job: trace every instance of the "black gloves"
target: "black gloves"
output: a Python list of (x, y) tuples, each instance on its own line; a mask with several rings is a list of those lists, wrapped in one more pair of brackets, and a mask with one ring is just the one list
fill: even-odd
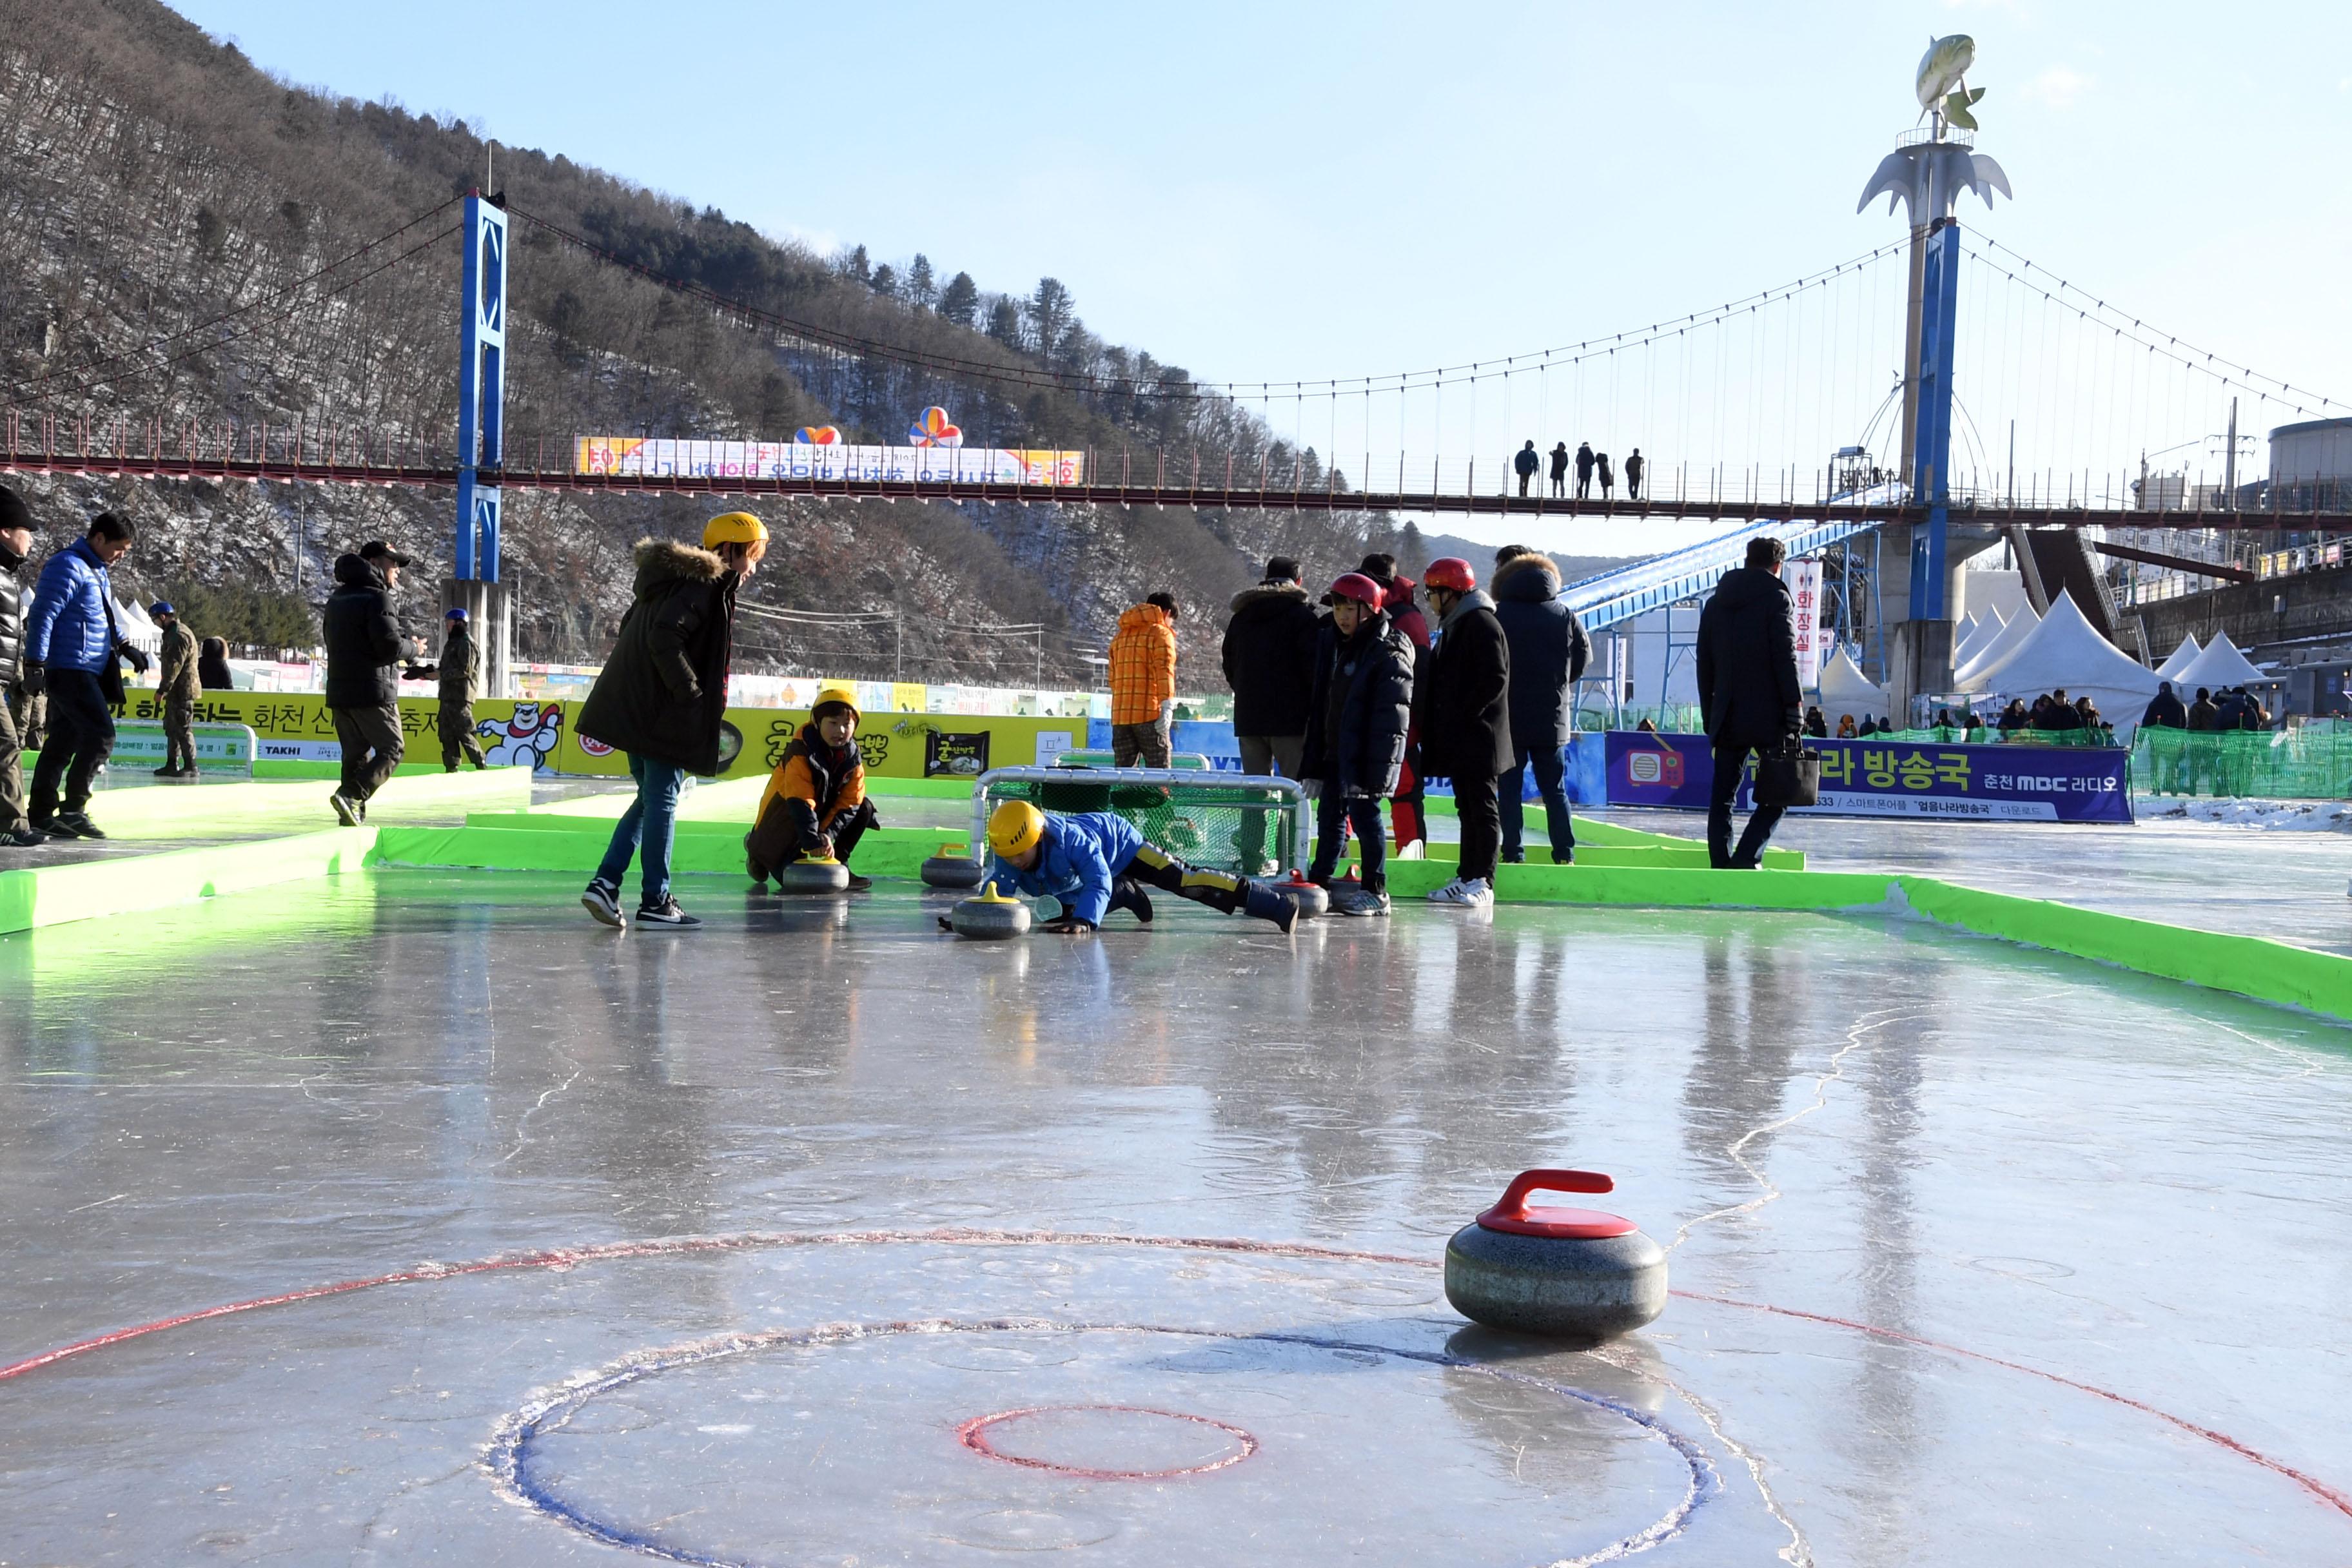
[(130, 664), (134, 672), (143, 675), (150, 669), (151, 662), (147, 655), (137, 647), (126, 643), (121, 646), (119, 652)]
[(29, 696), (40, 696), (46, 692), (47, 683), (45, 667), (41, 662), (28, 659), (23, 662), (21, 680), (22, 689)]

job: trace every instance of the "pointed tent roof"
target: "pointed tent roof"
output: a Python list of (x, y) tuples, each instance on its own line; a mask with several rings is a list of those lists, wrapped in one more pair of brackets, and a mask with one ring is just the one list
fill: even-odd
[(1988, 673), (2025, 642), (2038, 626), (2039, 619), (2030, 606), (2021, 606), (2017, 615), (2004, 625), (2000, 632), (1975, 651), (1971, 658), (1956, 668), (1955, 684), (1959, 689), (1971, 691), (1982, 689), (1978, 678)]
[(2013, 695), (2063, 689), (2074, 695), (2088, 693), (2121, 729), (2125, 720), (2117, 710), (2123, 699), (2153, 697), (2158, 686), (2158, 675), (2118, 649), (2094, 627), (2063, 590), (2039, 624), (2013, 650), (1977, 673), (1972, 689)]
[(1954, 668), (1963, 668), (1990, 645), (2004, 628), (2004, 622), (1989, 611), (1965, 632), (1956, 637), (1954, 647)]
[(2158, 667), (2158, 673), (2160, 679), (2169, 679), (2178, 684), (2185, 672), (2203, 651), (2192, 634), (2188, 634), (2168, 658)]
[(2249, 661), (2223, 632), (2217, 632), (2212, 641), (2176, 679), (2192, 690), (2199, 686), (2213, 688), (2273, 681), (2277, 678), (2265, 674)]
[(1822, 712), (1833, 723), (1841, 713), (1864, 712), (1885, 716), (1888, 708), (1885, 689), (1868, 680), (1847, 647), (1841, 647), (1822, 668), (1820, 684)]

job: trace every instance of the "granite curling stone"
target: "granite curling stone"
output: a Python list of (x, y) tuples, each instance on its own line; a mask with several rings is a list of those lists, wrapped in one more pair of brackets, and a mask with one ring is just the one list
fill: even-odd
[(978, 896), (957, 902), (948, 921), (957, 935), (976, 940), (1001, 940), (1021, 936), (1029, 931), (1033, 919), (1028, 906), (1020, 900), (997, 895), (995, 883), (991, 881)]
[(963, 847), (959, 842), (940, 845), (938, 854), (924, 860), (919, 867), (919, 878), (926, 886), (945, 889), (965, 889), (980, 886), (983, 869), (978, 860), (955, 853)]
[(1328, 910), (1328, 893), (1323, 887), (1308, 879), (1302, 869), (1295, 869), (1289, 880), (1271, 884), (1274, 890), (1291, 899), (1296, 904), (1301, 917), (1325, 915)]
[(1524, 1172), (1512, 1182), (1500, 1201), (1454, 1235), (1444, 1254), (1444, 1287), (1447, 1299), (1462, 1315), (1490, 1328), (1590, 1342), (1628, 1332), (1659, 1318), (1668, 1300), (1665, 1252), (1627, 1219), (1594, 1210), (1528, 1206), (1527, 1199), (1534, 1192), (1606, 1193), (1614, 1187), (1609, 1175), (1590, 1172), (1540, 1169)]
[(841, 892), (847, 889), (849, 874), (845, 866), (832, 858), (808, 858), (789, 863), (778, 868), (774, 874), (779, 892), (783, 894), (819, 895)]

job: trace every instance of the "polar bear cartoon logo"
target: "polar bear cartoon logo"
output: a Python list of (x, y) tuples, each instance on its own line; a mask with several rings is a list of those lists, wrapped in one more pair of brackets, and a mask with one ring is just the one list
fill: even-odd
[(475, 731), (488, 742), (487, 761), (492, 765), (529, 764), (537, 772), (547, 769), (559, 740), (563, 714), (559, 704), (517, 701), (510, 717), (503, 721), (487, 719), (478, 721)]

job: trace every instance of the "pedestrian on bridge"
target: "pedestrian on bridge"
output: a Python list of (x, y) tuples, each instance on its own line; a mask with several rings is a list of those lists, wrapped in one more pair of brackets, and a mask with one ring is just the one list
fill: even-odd
[(1117, 767), (1143, 766), (1164, 769), (1171, 765), (1172, 718), (1178, 654), (1176, 637), (1177, 602), (1170, 593), (1157, 592), (1122, 614), (1108, 650), (1113, 752)]
[(670, 889), (670, 863), (677, 805), (687, 774), (718, 774), (737, 592), (766, 552), (769, 533), (761, 519), (744, 511), (713, 517), (704, 527), (701, 549), (651, 537), (637, 542), (633, 601), (622, 622), (614, 649), (578, 714), (577, 732), (625, 753), (637, 793), (615, 827), (601, 864), (582, 895), (582, 904), (604, 925), (625, 927), (617, 899), (629, 866), (642, 850), (639, 929), (689, 930), (702, 923), (678, 907)]
[(1710, 741), (1713, 765), (1708, 817), (1709, 864), (1716, 868), (1756, 868), (1785, 807), (1759, 802), (1735, 851), (1731, 841), (1732, 801), (1750, 753), (1798, 743), (1802, 720), (1802, 693), (1796, 659), (1793, 598), (1781, 575), (1787, 547), (1772, 535), (1750, 539), (1744, 566), (1726, 573), (1702, 612), (1697, 637), (1696, 671), (1705, 731)]
[(122, 640), (115, 620), (110, 568), (130, 550), (136, 531), (128, 520), (106, 511), (92, 521), (85, 536), (47, 561), (40, 574), (26, 630), (22, 679), (27, 692), (49, 695), (49, 729), (32, 783), (28, 808), (32, 828), (51, 837), (105, 837), (86, 812), (96, 773), (110, 755), (116, 735), (114, 715), (124, 698), (120, 665), (125, 659), (142, 674), (150, 662), (144, 653)]
[(0, 486), (0, 847), (33, 847), (46, 842), (46, 836), (33, 831), (27, 816), (21, 759), (23, 742), (10, 707), (20, 697), (25, 630), (22, 598), (16, 573), (29, 557), (34, 524), (30, 510), (15, 490)]
[(1549, 476), (1551, 486), (1551, 495), (1555, 498), (1564, 498), (1566, 491), (1566, 478), (1571, 458), (1563, 440), (1556, 444), (1550, 454)]
[(1518, 494), (1522, 499), (1528, 495), (1530, 483), (1538, 472), (1541, 463), (1533, 440), (1528, 438), (1512, 461), (1518, 479)]
[(1577, 479), (1577, 500), (1588, 499), (1595, 464), (1595, 456), (1589, 442), (1580, 442), (1574, 458)]
[(1609, 455), (1605, 453), (1596, 454), (1595, 462), (1604, 501), (1612, 499), (1614, 482), (1614, 477)]
[(1559, 569), (1549, 557), (1510, 544), (1498, 551), (1491, 586), (1496, 614), (1508, 639), (1512, 764), (1497, 777), (1501, 859), (1507, 863), (1523, 863), (1524, 783), (1530, 768), (1545, 810), (1551, 860), (1561, 865), (1573, 863), (1574, 840), (1571, 813), (1565, 795), (1563, 750), (1570, 734), (1570, 694), (1589, 662), (1591, 642), (1574, 612), (1560, 598)]
[(1457, 875), (1428, 896), (1431, 902), (1470, 908), (1491, 907), (1500, 841), (1496, 778), (1515, 765), (1510, 730), (1510, 646), (1491, 595), (1478, 588), (1469, 562), (1451, 556), (1430, 563), (1423, 580), (1441, 623), (1426, 677), (1420, 684), (1418, 713), (1423, 774), (1452, 779), (1461, 833)]
[(1646, 465), (1639, 448), (1635, 447), (1624, 466), (1629, 501), (1641, 500), (1641, 489)]
[(477, 770), (486, 768), (486, 755), (476, 734), (472, 705), (480, 682), (481, 660), (479, 647), (471, 637), (467, 610), (454, 606), (445, 612), (447, 632), (437, 667), (438, 700), (437, 722), (445, 773), (458, 771), (460, 753)]
[(392, 597), (411, 558), (379, 539), (339, 558), (333, 570), (336, 585), (322, 611), (322, 632), (327, 656), (325, 695), (341, 752), (341, 783), (328, 803), (344, 826), (363, 824), (369, 799), (392, 777), (405, 752), (397, 683), (403, 646)]
[(162, 630), (157, 694), (166, 737), (167, 752), (166, 765), (154, 771), (157, 778), (195, 778), (199, 772), (193, 738), (194, 707), (201, 692), (196, 668), (197, 639), (180, 621), (173, 607), (168, 601), (157, 601), (150, 606), (150, 616)]

